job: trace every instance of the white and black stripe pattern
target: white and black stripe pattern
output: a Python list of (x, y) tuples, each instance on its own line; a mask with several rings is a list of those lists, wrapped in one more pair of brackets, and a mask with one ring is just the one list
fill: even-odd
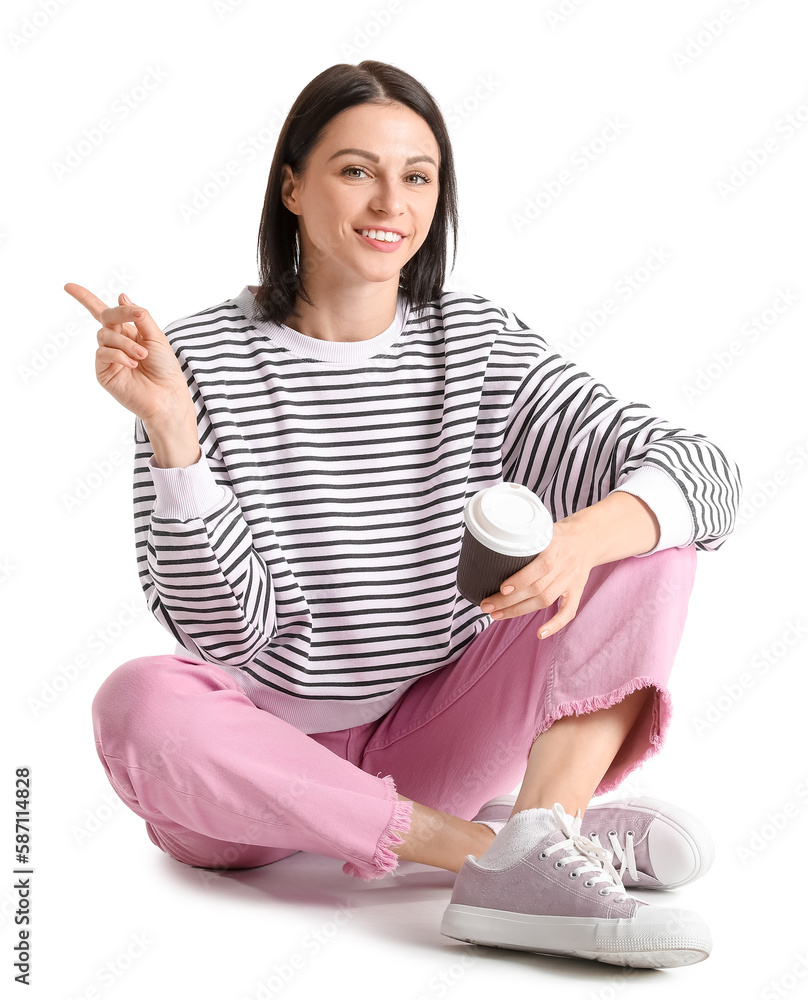
[(615, 399), (606, 387), (573, 362), (562, 360), (539, 334), (532, 332), (514, 313), (508, 313), (508, 329), (518, 328), (536, 345), (534, 356), (537, 361), (516, 392), (503, 445), (504, 480), (522, 483), (539, 495), (556, 521), (603, 498), (643, 465), (657, 466), (674, 479), (688, 503), (694, 525), (691, 541), (699, 551), (719, 549), (733, 529), (742, 487), (739, 467), (703, 434), (694, 433), (653, 415), (646, 404)]
[[(332, 731), (378, 717), (415, 679), (452, 661), (492, 621), (455, 590), (465, 502), (478, 490), (503, 480), (523, 483), (540, 495), (556, 520), (600, 500), (643, 465), (654, 465), (675, 479), (689, 502), (696, 548), (718, 549), (732, 529), (741, 489), (739, 470), (712, 441), (656, 418), (644, 404), (620, 401), (512, 314), (480, 296), (445, 291), (422, 315), (405, 315), (402, 330), (372, 356), (355, 358), (362, 345), (330, 344), (337, 357), (344, 346), (351, 362), (322, 361), (278, 345), (268, 324), (255, 323), (242, 295), (171, 324), (164, 330), (181, 363), (195, 403), (203, 458), (223, 492), (219, 503), (183, 520), (154, 516), (156, 493), (149, 462), (153, 452), (141, 421), (137, 419), (134, 500), (138, 573), (151, 610), (186, 650), (233, 673), (256, 704), (288, 719), (307, 732)], [(285, 708), (295, 699), (321, 712)]]

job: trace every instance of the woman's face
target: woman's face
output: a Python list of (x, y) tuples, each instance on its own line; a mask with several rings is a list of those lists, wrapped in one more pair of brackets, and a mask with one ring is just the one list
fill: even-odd
[[(299, 217), (302, 275), (305, 280), (314, 273), (318, 286), (357, 281), (398, 281), (399, 270), (417, 252), (427, 236), (438, 199), (439, 148), (432, 131), (424, 119), (410, 109), (398, 104), (381, 106), (364, 104), (346, 109), (329, 122), (318, 144), (313, 149), (304, 174), (296, 178), (288, 164), (284, 165), (282, 196), (285, 206)], [(381, 242), (362, 235), (361, 230), (391, 231), (402, 236), (397, 242)]]

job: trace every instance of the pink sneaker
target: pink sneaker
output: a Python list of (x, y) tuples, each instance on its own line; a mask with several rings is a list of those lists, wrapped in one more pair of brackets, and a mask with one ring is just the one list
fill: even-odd
[[(703, 876), (713, 864), (715, 853), (713, 840), (705, 825), (691, 813), (666, 801), (648, 797), (639, 797), (589, 805), (583, 817), (582, 830), (595, 844), (607, 848), (623, 884), (631, 887), (666, 890), (679, 888)], [(505, 795), (490, 800), (482, 806), (472, 821), (490, 823), (496, 833), (508, 820), (516, 800), (516, 795)]]
[(659, 907), (628, 896), (609, 858), (610, 852), (581, 834), (581, 812), (573, 819), (558, 802), (551, 809), (526, 809), (509, 820), (480, 859), (469, 854), (457, 877), (440, 929), (445, 936), (473, 943), (539, 953), (592, 959), (609, 964), (659, 968), (691, 965), (707, 958), (713, 946), (709, 929), (696, 913), (687, 909)]

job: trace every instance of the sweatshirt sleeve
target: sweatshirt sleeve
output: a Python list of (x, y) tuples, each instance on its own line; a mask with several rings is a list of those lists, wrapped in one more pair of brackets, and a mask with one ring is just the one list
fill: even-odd
[(185, 649), (214, 664), (241, 666), (247, 664), (276, 635), (274, 587), (266, 562), (254, 549), (252, 535), (233, 490), (206, 413), (195, 390), (201, 454), (196, 464), (183, 468), (159, 468), (153, 464), (154, 452), (141, 419), (135, 418), (134, 514), (138, 575), (149, 609)]
[(591, 506), (612, 492), (624, 490), (645, 500), (659, 522), (660, 537), (656, 547), (638, 557), (648, 556), (664, 548), (694, 544), (697, 550), (718, 550), (735, 525), (742, 488), (739, 466), (705, 435), (672, 424), (651, 412), (647, 404), (619, 399), (581, 367), (553, 352), (547, 341), (512, 314), (504, 310), (507, 330), (525, 332), (525, 353), (531, 362), (514, 395), (503, 447), (503, 478), (526, 485), (541, 498), (555, 522), (582, 508)]

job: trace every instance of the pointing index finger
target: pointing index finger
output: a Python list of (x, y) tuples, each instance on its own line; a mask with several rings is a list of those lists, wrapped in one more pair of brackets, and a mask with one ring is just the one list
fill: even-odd
[(64, 285), (64, 290), (84, 306), (97, 321), (101, 322), (101, 314), (107, 307), (105, 303), (89, 290), (75, 283), (68, 283)]

